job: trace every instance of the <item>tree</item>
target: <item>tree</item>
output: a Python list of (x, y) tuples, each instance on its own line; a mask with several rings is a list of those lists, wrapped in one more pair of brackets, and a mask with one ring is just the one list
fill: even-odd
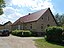
[(5, 1), (4, 0), (0, 0), (0, 15), (4, 14), (3, 13), (3, 9), (1, 9), (5, 7)]
[(64, 14), (62, 14), (61, 17), (61, 25), (64, 25)]
[(58, 12), (55, 16), (55, 17), (57, 21), (58, 23), (60, 18), (58, 17), (60, 16)]
[(59, 14), (58, 12), (55, 16), (56, 20), (57, 20), (58, 24), (62, 26), (64, 23), (64, 14), (60, 15)]

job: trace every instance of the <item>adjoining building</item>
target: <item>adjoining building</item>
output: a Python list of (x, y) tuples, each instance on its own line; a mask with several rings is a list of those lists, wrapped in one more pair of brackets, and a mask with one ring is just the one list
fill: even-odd
[(1, 31), (4, 27), (1, 23), (0, 25), (0, 29)]
[(7, 29), (10, 31), (11, 31), (11, 27), (12, 23), (9, 21), (3, 24), (0, 24), (0, 30)]

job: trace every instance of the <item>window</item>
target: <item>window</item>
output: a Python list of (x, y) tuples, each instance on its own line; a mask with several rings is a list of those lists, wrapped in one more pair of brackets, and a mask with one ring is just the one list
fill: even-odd
[(43, 26), (41, 26), (41, 29), (43, 29)]
[(41, 24), (41, 29), (43, 29), (43, 24)]
[(20, 30), (20, 25), (18, 25), (18, 29)]
[(47, 27), (51, 26), (49, 25), (48, 23)]
[(30, 26), (30, 29), (32, 29), (32, 26)]
[(43, 21), (43, 16), (42, 19)]
[(30, 29), (32, 29), (32, 24), (30, 24)]
[(24, 24), (24, 29), (28, 28), (27, 27), (27, 24)]

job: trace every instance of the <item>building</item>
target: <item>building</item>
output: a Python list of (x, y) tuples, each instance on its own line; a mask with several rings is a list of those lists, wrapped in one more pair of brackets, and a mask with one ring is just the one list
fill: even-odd
[(45, 28), (49, 26), (56, 26), (57, 24), (57, 23), (50, 9), (51, 8), (46, 8), (48, 9), (43, 9), (39, 11), (33, 13), (29, 13), (29, 14), (19, 18), (19, 19), (12, 24), (12, 29), (14, 30), (18, 29), (19, 30), (23, 30), (21, 29), (26, 30), (30, 30), (36, 32), (44, 32)]
[(11, 27), (12, 23), (9, 21), (3, 24), (4, 25), (4, 29), (7, 29), (11, 31)]
[(4, 27), (1, 23), (0, 25), (0, 29), (1, 31)]
[(0, 23), (0, 30), (7, 29), (11, 31), (11, 27), (12, 23), (9, 21), (7, 22), (2, 25)]

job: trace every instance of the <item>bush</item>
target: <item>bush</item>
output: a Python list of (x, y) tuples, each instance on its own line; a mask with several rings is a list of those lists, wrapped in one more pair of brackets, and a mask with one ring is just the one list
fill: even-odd
[(33, 32), (33, 30), (31, 36), (37, 37), (38, 36), (37, 32)]
[(64, 41), (64, 26), (61, 27), (63, 27), (62, 38)]
[(31, 31), (27, 30), (23, 30), (23, 36), (28, 37), (26, 36), (31, 36)]
[(46, 37), (47, 35), (46, 40), (50, 41), (61, 42), (62, 40), (62, 36), (63, 28), (62, 27), (52, 26), (53, 27), (48, 27), (46, 30)]
[(25, 32), (24, 31), (23, 36), (27, 37), (31, 36), (31, 33), (29, 32)]
[(15, 30), (14, 31), (13, 30), (11, 34), (13, 35), (20, 36), (22, 35), (20, 34), (22, 34), (20, 30)]
[(31, 32), (28, 30), (14, 30), (14, 32), (13, 30), (11, 34), (13, 35), (20, 36), (26, 36), (24, 37), (29, 36), (31, 36)]

